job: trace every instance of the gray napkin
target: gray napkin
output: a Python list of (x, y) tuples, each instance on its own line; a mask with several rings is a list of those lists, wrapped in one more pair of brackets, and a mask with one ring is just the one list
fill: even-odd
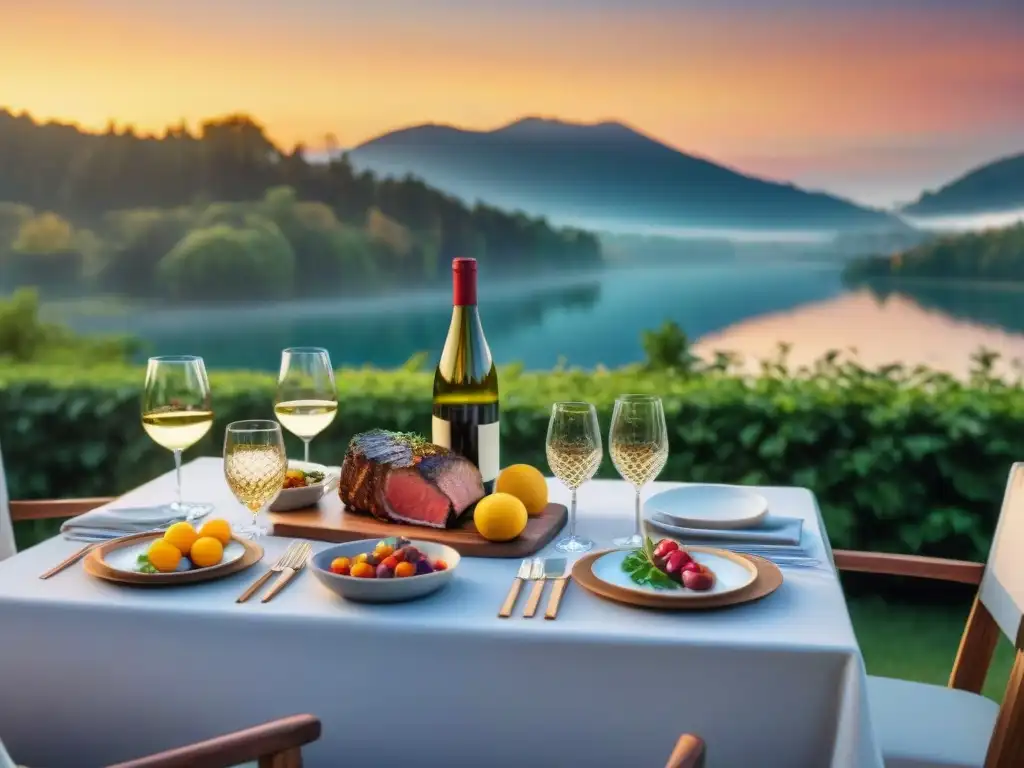
[(153, 507), (121, 508), (99, 508), (67, 520), (61, 527), (61, 533), (68, 539), (88, 541), (99, 541), (111, 539), (133, 533), (168, 527), (175, 522), (184, 520), (183, 516), (173, 511), (169, 504)]
[(758, 544), (792, 548), (800, 546), (803, 522), (802, 518), (795, 518), (766, 515), (758, 525), (744, 529), (715, 529), (693, 528), (678, 525), (672, 516), (659, 512), (653, 512), (648, 515), (648, 522), (657, 528), (675, 535), (682, 539), (706, 542), (718, 542), (734, 544)]

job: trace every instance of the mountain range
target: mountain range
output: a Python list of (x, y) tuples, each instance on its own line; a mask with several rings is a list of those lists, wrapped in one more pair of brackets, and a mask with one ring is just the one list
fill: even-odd
[(974, 169), (933, 192), (926, 192), (915, 202), (903, 208), (901, 212), (915, 216), (926, 216), (1000, 211), (1024, 209), (1024, 153), (1018, 155), (1002, 158)]
[(591, 227), (603, 224), (654, 226), (676, 228), (720, 228), (766, 230), (882, 230), (906, 228), (904, 222), (890, 213), (861, 206), (842, 198), (744, 174), (701, 157), (681, 152), (619, 122), (583, 124), (528, 116), (494, 131), (473, 131), (429, 123), (386, 133), (349, 151), (353, 166), (388, 176), (416, 175), (432, 185), (461, 198)]

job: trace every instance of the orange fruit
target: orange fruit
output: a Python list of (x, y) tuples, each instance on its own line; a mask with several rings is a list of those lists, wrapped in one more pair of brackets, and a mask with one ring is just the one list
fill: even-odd
[(223, 554), (223, 546), (219, 540), (213, 537), (206, 536), (197, 539), (192, 546), (190, 558), (193, 564), (198, 567), (209, 567), (217, 564), (222, 560)]
[(179, 522), (170, 526), (166, 531), (163, 537), (163, 540), (175, 547), (183, 556), (189, 556), (191, 548), (198, 537), (197, 533), (191, 524), (187, 522)]
[(201, 537), (211, 537), (217, 539), (223, 546), (227, 546), (232, 537), (231, 525), (224, 519), (218, 519), (207, 520), (201, 527), (198, 535)]
[(548, 504), (548, 486), (544, 475), (535, 467), (525, 464), (517, 464), (509, 466), (502, 470), (496, 481), (495, 488), (495, 493), (507, 493), (519, 499), (525, 507), (529, 516), (539, 516)]
[(527, 526), (528, 518), (527, 510), (522, 501), (509, 493), (495, 493), (480, 499), (474, 511), (474, 522), (479, 533), (486, 539), (493, 541), (507, 541), (519, 536)]
[(148, 549), (147, 555), (150, 563), (160, 572), (172, 572), (176, 570), (182, 558), (182, 554), (178, 548), (164, 539), (160, 538), (155, 540)]

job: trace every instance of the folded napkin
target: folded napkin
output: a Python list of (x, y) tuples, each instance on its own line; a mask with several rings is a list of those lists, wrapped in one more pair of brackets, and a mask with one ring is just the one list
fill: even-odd
[(719, 542), (737, 545), (771, 545), (775, 547), (800, 550), (803, 520), (795, 518), (767, 515), (756, 526), (742, 529), (716, 529), (692, 528), (678, 525), (672, 516), (659, 512), (652, 512), (647, 519), (653, 526), (677, 536), (682, 539), (706, 542)]
[(174, 512), (169, 504), (155, 507), (119, 508), (102, 508), (93, 510), (68, 520), (61, 527), (61, 532), (66, 538), (78, 540), (99, 541), (115, 538), (129, 534), (167, 527), (174, 523), (186, 519), (181, 514)]

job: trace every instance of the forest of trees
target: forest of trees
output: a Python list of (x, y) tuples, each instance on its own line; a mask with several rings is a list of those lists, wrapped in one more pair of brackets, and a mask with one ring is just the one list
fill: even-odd
[(38, 121), (0, 109), (0, 282), (5, 285), (72, 286), (136, 297), (196, 301), (343, 294), (399, 284), (406, 286), (448, 279), (448, 261), (456, 255), (475, 255), (489, 271), (529, 271), (596, 266), (602, 262), (598, 238), (580, 230), (552, 228), (546, 221), (477, 204), (473, 208), (414, 179), (383, 179), (355, 171), (343, 155), (323, 163), (308, 163), (302, 145), (288, 152), (276, 146), (254, 119), (241, 114), (204, 122), (194, 133), (183, 125), (168, 128), (162, 136), (145, 136), (112, 126), (102, 134), (88, 133), (73, 125)]
[(1010, 227), (943, 236), (891, 255), (870, 257), (850, 262), (844, 275), (850, 280), (869, 280), (877, 278), (946, 278), (966, 280), (1024, 281), (1024, 222)]

